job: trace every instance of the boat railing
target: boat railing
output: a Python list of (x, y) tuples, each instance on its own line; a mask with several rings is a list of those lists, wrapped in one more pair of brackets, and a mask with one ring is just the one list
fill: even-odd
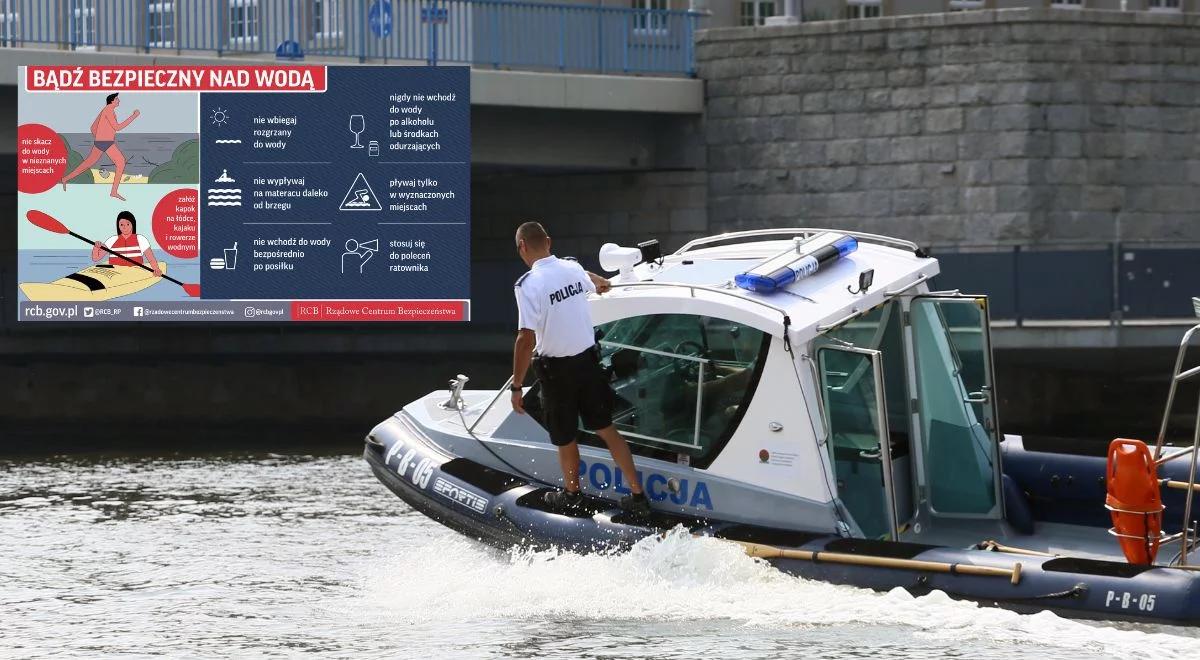
[(919, 247), (911, 241), (869, 233), (837, 229), (807, 228), (773, 228), (732, 232), (691, 240), (672, 254), (681, 255), (704, 246), (727, 241), (743, 241), (775, 236), (798, 237), (806, 239), (820, 233), (833, 231), (854, 237), (861, 242), (871, 243), (908, 250), (916, 253)]
[[(1179, 458), (1191, 457), (1188, 480), (1186, 483), (1174, 481), (1166, 481), (1162, 484), (1167, 487), (1186, 490), (1181, 532), (1177, 535), (1182, 542), (1177, 566), (1188, 567), (1188, 556), (1196, 535), (1191, 525), (1191, 515), (1194, 497), (1197, 489), (1197, 469), (1195, 457), (1200, 451), (1200, 401), (1198, 399), (1196, 417), (1193, 432), (1193, 441), (1191, 446), (1172, 453), (1164, 457), (1162, 453), (1171, 412), (1179, 384), (1200, 375), (1200, 365), (1184, 369), (1184, 360), (1193, 337), (1200, 333), (1200, 323), (1189, 329), (1181, 340), (1174, 367), (1165, 408), (1153, 455), (1157, 466)], [(1200, 317), (1200, 298), (1193, 298), (1193, 303), (1198, 317)], [(1175, 534), (1169, 540), (1175, 540)]]

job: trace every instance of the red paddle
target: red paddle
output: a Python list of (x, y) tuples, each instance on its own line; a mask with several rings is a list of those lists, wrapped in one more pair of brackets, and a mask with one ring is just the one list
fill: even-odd
[[(36, 226), (54, 233), (70, 235), (93, 246), (95, 242), (72, 231), (57, 219), (46, 213), (36, 210), (29, 210), (27, 214), (27, 219)], [(164, 274), (162, 278), (181, 286), (190, 297), (200, 297), (200, 285), (184, 283)], [(101, 249), (147, 271), (153, 272), (152, 268), (137, 262), (102, 245)]]

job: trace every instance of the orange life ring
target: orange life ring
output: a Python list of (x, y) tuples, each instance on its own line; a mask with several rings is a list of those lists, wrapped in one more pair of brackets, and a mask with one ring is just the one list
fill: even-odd
[(1110, 509), (1113, 526), (1112, 531), (1117, 538), (1128, 562), (1132, 564), (1152, 565), (1158, 550), (1161, 533), (1162, 503), (1156, 465), (1146, 444), (1139, 440), (1118, 438), (1111, 442), (1108, 451), (1106, 508)]

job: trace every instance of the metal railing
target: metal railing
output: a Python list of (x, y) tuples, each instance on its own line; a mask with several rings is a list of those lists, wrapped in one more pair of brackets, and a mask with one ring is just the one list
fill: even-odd
[(0, 0), (0, 48), (50, 44), (68, 50), (131, 49), (140, 52), (167, 52), (194, 54), (268, 54), (295, 59), (305, 56), (354, 58), (361, 62), (417, 61), (435, 65), (441, 62), (578, 72), (694, 75), (693, 38), (698, 13), (689, 11), (542, 3), (513, 0)]
[[(1188, 558), (1196, 541), (1194, 525), (1192, 518), (1193, 502), (1197, 486), (1197, 462), (1194, 457), (1200, 452), (1200, 403), (1198, 405), (1194, 424), (1192, 446), (1163, 457), (1164, 440), (1170, 424), (1171, 414), (1179, 384), (1200, 374), (1200, 365), (1184, 370), (1184, 361), (1193, 338), (1200, 330), (1200, 325), (1195, 325), (1185, 333), (1179, 345), (1164, 413), (1154, 450), (1153, 457), (1157, 466), (1179, 458), (1187, 457), (1190, 463), (1187, 483), (1165, 479), (1159, 480), (1164, 487), (1186, 490), (1181, 531), (1173, 535), (1163, 535), (1163, 543), (1180, 539), (1181, 547), (1177, 567), (1200, 568), (1189, 564)], [(1200, 298), (1192, 298), (1196, 313), (1200, 317)]]

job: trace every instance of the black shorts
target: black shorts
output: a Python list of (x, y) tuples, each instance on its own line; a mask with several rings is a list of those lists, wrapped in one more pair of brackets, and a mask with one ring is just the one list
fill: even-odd
[(557, 358), (535, 357), (533, 366), (535, 374), (540, 382), (540, 399), (544, 424), (554, 445), (563, 446), (575, 441), (581, 420), (584, 428), (590, 430), (602, 429), (611, 425), (615, 396), (609, 384), (608, 376), (599, 361), (597, 351), (593, 348), (574, 356)]

